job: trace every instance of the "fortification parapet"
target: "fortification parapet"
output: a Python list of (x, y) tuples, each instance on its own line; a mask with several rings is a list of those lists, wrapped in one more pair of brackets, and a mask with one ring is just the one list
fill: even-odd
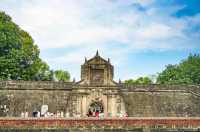
[(43, 81), (0, 81), (0, 90), (6, 90), (10, 89), (19, 90), (60, 90), (58, 89), (65, 90), (71, 90), (73, 85), (75, 84), (71, 82), (59, 82)]
[(150, 84), (146, 85), (138, 84), (123, 84), (119, 85), (121, 91), (127, 92), (142, 91), (182, 91), (191, 92), (189, 91), (196, 93), (200, 93), (200, 85), (172, 85), (156, 84)]

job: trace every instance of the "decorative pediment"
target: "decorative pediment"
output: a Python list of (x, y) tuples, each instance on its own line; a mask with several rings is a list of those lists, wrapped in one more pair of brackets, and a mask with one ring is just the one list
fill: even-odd
[(110, 63), (110, 59), (106, 60), (101, 57), (97, 51), (95, 56), (92, 58), (88, 60), (85, 57), (85, 62), (81, 67), (81, 80), (80, 84), (100, 85), (114, 85), (113, 77), (114, 73), (113, 72), (114, 68), (113, 67)]
[[(97, 51), (95, 56), (86, 62), (88, 64), (110, 64), (109, 61), (107, 61), (100, 56), (99, 55), (98, 51)], [(109, 60), (109, 59), (108, 58), (108, 60)]]

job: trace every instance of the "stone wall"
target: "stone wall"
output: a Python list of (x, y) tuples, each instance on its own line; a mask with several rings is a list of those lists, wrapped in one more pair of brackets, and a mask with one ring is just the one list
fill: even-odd
[(8, 128), (0, 128), (0, 131), (3, 132), (199, 132), (200, 130), (200, 129), (196, 128), (179, 128), (175, 129), (171, 128), (134, 128), (130, 129), (122, 128), (98, 128), (94, 129), (82, 128), (73, 129), (63, 128), (32, 128), (12, 128), (14, 129)]
[[(49, 112), (56, 113), (57, 111), (65, 113), (70, 112), (77, 106), (73, 104), (76, 99), (72, 98), (77, 96), (82, 98), (86, 95), (88, 96), (93, 95), (91, 89), (96, 89), (101, 91), (102, 95), (114, 98), (115, 97), (122, 96), (122, 102), (124, 102), (126, 111), (127, 111), (129, 116), (138, 117), (200, 117), (200, 86), (171, 85), (131, 85), (119, 84), (115, 86), (101, 86), (93, 87), (85, 85), (86, 86), (81, 86), (75, 83), (41, 82), (17, 81), (0, 81), (0, 116), (19, 117), (22, 112), (28, 112), (31, 117), (33, 111), (40, 111), (42, 105), (49, 105)], [(116, 93), (112, 91), (120, 91)], [(6, 109), (3, 108), (6, 104)], [(87, 106), (87, 104), (80, 106)]]
[(73, 82), (59, 82), (43, 81), (0, 81), (0, 90), (71, 90), (74, 84)]
[(3, 114), (0, 116), (6, 116), (13, 117), (11, 116), (17, 117), (21, 116), (21, 113), (24, 112), (28, 112), (30, 117), (31, 116), (34, 111), (41, 111), (41, 106), (44, 105), (48, 105), (49, 112), (54, 113), (58, 111), (61, 112), (61, 111), (65, 113), (70, 109), (70, 97), (69, 92), (60, 90), (58, 91), (53, 91), (33, 90), (12, 90), (6, 91), (8, 90), (4, 90), (0, 92), (1, 101), (0, 104), (4, 106), (5, 104), (8, 109), (8, 111), (0, 114)]
[(129, 116), (138, 117), (200, 117), (200, 87), (198, 86), (173, 85), (123, 85), (122, 84), (121, 89), (122, 96), (124, 100), (126, 109), (129, 115)]
[(134, 92), (130, 93), (124, 93), (124, 96), (125, 106), (129, 116), (140, 117), (188, 117), (186, 116), (193, 117), (199, 117), (200, 115), (200, 103), (198, 103), (199, 99), (197, 100), (193, 95), (189, 93), (177, 92)]
[(3, 132), (31, 132), (56, 132), (54, 131), (63, 132), (68, 132), (66, 131), (73, 132), (131, 132), (161, 132), (159, 131), (166, 132), (196, 132), (200, 130), (200, 119), (198, 118), (129, 118), (121, 119), (117, 118), (113, 119), (105, 119), (101, 120), (97, 119), (59, 119), (61, 118), (55, 119), (23, 119), (12, 118), (8, 119), (0, 119), (0, 131)]
[(52, 113), (61, 112), (65, 113), (71, 110), (70, 103), (71, 98), (70, 93), (71, 87), (65, 87), (70, 85), (66, 83), (61, 83), (41, 82), (25, 82), (23, 81), (19, 82), (15, 82), (11, 81), (13, 82), (1, 82), (0, 95), (0, 116), (19, 117), (20, 117), (22, 112), (23, 113), (27, 112), (30, 114), (27, 116), (32, 116), (33, 112), (36, 111), (41, 111), (41, 106), (44, 105), (48, 105), (48, 111)]

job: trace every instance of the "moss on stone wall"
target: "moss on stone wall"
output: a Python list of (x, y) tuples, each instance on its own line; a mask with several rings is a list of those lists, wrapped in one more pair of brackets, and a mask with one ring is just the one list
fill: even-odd
[(200, 111), (199, 98), (195, 98), (192, 94), (188, 93), (172, 91), (173, 92), (139, 92), (123, 93), (123, 98), (125, 102), (125, 106), (129, 116), (140, 117), (185, 117), (189, 116), (194, 117), (199, 117), (200, 115)]
[[(122, 96), (125, 103), (126, 110), (129, 116), (138, 117), (187, 117), (185, 116), (194, 117), (200, 117), (200, 86), (172, 85), (129, 85), (119, 84), (115, 86), (99, 86), (95, 88), (109, 89), (112, 91), (113, 89), (117, 90), (121, 93), (108, 93), (111, 94), (119, 94)], [(80, 85), (73, 83), (66, 83), (46, 82), (12, 81), (0, 81), (0, 106), (3, 107), (6, 105), (6, 111), (0, 108), (0, 116), (13, 116), (20, 117), (21, 113), (27, 111), (31, 117), (33, 111), (40, 111), (42, 105), (48, 105), (50, 112), (54, 113), (58, 111), (66, 112), (70, 112), (73, 108), (71, 103), (73, 102), (72, 98), (73, 90), (78, 88), (82, 91), (87, 88), (87, 91), (77, 94), (77, 96), (80, 96), (86, 92), (89, 94), (88, 90), (91, 90), (89, 85)], [(92, 88), (94, 89), (94, 85)]]
[(6, 107), (8, 110), (8, 111), (3, 113), (1, 112), (0, 111), (0, 116), (7, 116), (12, 117), (12, 116), (16, 117), (20, 117), (22, 112), (28, 112), (30, 117), (31, 116), (34, 111), (41, 111), (41, 106), (44, 105), (48, 105), (48, 111), (52, 113), (54, 113), (58, 111), (66, 112), (70, 110), (70, 93), (67, 91), (57, 90), (59, 91), (53, 90), (55, 91), (37, 90), (1, 90), (0, 93), (0, 105), (6, 105)]

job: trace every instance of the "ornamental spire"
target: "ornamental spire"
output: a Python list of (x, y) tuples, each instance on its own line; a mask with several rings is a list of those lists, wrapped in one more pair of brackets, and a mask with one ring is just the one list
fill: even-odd
[(96, 56), (99, 56), (99, 53), (97, 49), (96, 54)]
[(121, 79), (119, 77), (119, 84), (121, 84)]
[(73, 79), (73, 83), (77, 82), (76, 81), (75, 76)]

